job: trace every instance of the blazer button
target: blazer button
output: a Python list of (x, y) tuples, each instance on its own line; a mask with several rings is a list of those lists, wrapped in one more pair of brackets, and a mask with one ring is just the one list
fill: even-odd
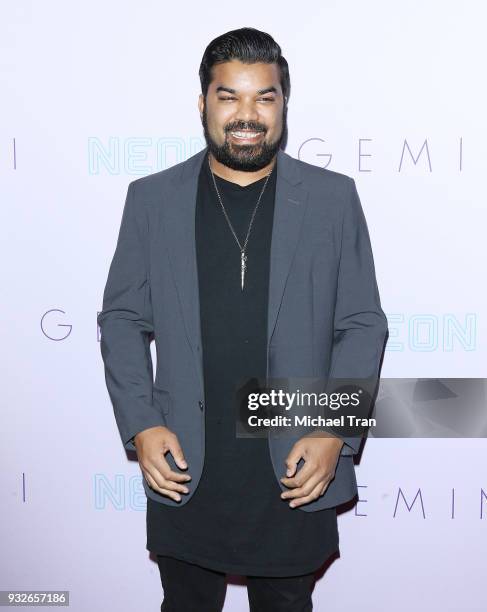
[(204, 405), (203, 401), (199, 400), (198, 404), (199, 403), (200, 410), (203, 410), (204, 406)]

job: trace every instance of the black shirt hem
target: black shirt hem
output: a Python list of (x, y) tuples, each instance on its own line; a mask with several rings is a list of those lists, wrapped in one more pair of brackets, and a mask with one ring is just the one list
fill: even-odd
[(300, 564), (293, 565), (269, 566), (270, 565), (262, 566), (240, 565), (225, 563), (212, 559), (208, 559), (182, 552), (166, 550), (163, 552), (150, 551), (157, 555), (167, 556), (205, 567), (206, 568), (233, 575), (250, 576), (287, 577), (296, 576), (313, 573), (319, 569), (326, 561), (330, 556), (339, 551), (338, 547), (319, 561), (313, 561), (306, 565)]

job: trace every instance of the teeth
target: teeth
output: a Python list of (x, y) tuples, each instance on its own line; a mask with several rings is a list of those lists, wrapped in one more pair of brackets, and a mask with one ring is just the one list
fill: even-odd
[(256, 132), (243, 132), (237, 131), (239, 132), (232, 132), (232, 136), (233, 135), (240, 138), (252, 138), (258, 135), (260, 133)]

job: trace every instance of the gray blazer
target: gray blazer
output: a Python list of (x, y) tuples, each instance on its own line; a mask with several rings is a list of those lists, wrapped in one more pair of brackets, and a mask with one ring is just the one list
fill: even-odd
[[(178, 435), (192, 478), (187, 484), (189, 491), (179, 503), (156, 492), (142, 479), (147, 497), (174, 507), (189, 502), (200, 480), (204, 462), (205, 435), (204, 388), (195, 237), (195, 211), (198, 176), (207, 147), (184, 161), (164, 170), (133, 181), (129, 184), (116, 246), (103, 295), (103, 308), (97, 318), (101, 331), (101, 347), (106, 383), (123, 445), (128, 450), (135, 450), (132, 437), (146, 428), (164, 424)], [(346, 175), (299, 161), (279, 149), (271, 252), (268, 318), (267, 377), (321, 377), (377, 379), (387, 333), (387, 320), (381, 308), (368, 229), (354, 180)], [(361, 437), (346, 437), (332, 481), (321, 498), (297, 507), (304, 512), (336, 506), (353, 498), (357, 492), (353, 455), (359, 451)], [(298, 437), (277, 434), (270, 428), (268, 436), (270, 455), (279, 488), (286, 490), (279, 480), (285, 473), (285, 458)], [(150, 342), (154, 337), (157, 357), (156, 377), (154, 381)], [(169, 452), (166, 457), (173, 470), (180, 471)]]

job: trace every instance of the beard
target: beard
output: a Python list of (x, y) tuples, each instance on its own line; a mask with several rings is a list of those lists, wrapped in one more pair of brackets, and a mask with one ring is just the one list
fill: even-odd
[(266, 142), (264, 139), (261, 143), (251, 144), (234, 145), (228, 141), (228, 135), (230, 131), (236, 131), (240, 129), (246, 129), (265, 132), (265, 127), (261, 125), (250, 122), (246, 124), (242, 122), (228, 126), (225, 130), (226, 137), (224, 143), (220, 145), (212, 139), (208, 129), (206, 107), (205, 103), (202, 115), (202, 123), (206, 142), (208, 146), (209, 150), (217, 161), (232, 169), (237, 171), (252, 172), (257, 171), (269, 165), (277, 153), (284, 138), (287, 128), (287, 105), (283, 108), (282, 125), (282, 129), (281, 134), (275, 142)]

